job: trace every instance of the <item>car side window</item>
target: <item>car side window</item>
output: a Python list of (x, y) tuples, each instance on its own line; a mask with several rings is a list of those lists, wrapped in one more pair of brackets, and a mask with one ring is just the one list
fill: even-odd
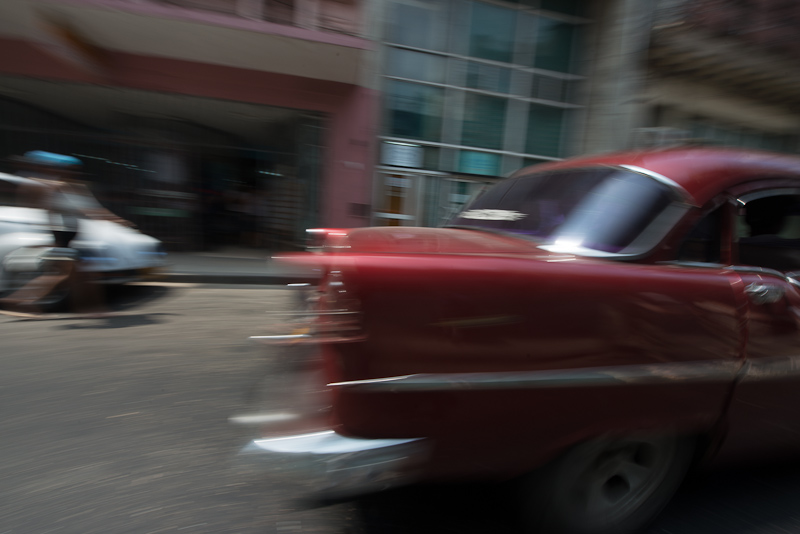
[(800, 270), (800, 195), (791, 195), (786, 194), (762, 197), (749, 201), (740, 209), (736, 219), (735, 236), (738, 247), (738, 264), (769, 268), (785, 272)]
[(719, 263), (721, 259), (721, 225), (723, 213), (723, 208), (717, 208), (699, 220), (687, 234), (679, 248), (678, 261), (712, 263)]

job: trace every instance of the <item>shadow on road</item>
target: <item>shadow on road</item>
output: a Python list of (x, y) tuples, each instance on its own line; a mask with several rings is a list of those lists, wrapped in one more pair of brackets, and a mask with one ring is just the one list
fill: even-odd
[[(800, 462), (765, 466), (742, 466), (697, 473), (687, 481), (661, 515), (643, 534), (721, 534), (744, 533), (775, 534), (800, 531), (800, 510), (795, 503), (800, 502)], [(448, 485), (405, 488), (359, 499), (353, 505), (352, 521), (342, 534), (485, 534), (493, 532), (520, 534), (525, 531), (516, 519), (511, 485)]]
[(109, 308), (116, 311), (121, 311), (143, 306), (154, 301), (167, 297), (174, 292), (174, 288), (159, 285), (155, 284), (151, 285), (133, 284), (124, 284), (108, 286), (106, 290), (106, 297)]
[(478, 484), (434, 485), (404, 488), (362, 498), (354, 503), (353, 523), (345, 532), (349, 534), (443, 534), (449, 533), (470, 534), (485, 534), (495, 532), (514, 534), (522, 532), (513, 509), (513, 495), (510, 485)]
[(761, 534), (773, 534), (800, 531), (800, 510), (795, 503), (800, 502), (800, 462), (793, 461), (760, 466), (746, 465), (696, 473), (684, 485), (656, 523), (646, 534), (676, 533), (689, 534), (725, 534), (742, 532), (757, 532)]
[(171, 313), (149, 313), (146, 314), (113, 315), (95, 318), (94, 322), (87, 322), (76, 324), (69, 324), (60, 326), (59, 329), (66, 330), (98, 329), (113, 329), (160, 324), (166, 321), (160, 317), (167, 316), (175, 316), (179, 314)]

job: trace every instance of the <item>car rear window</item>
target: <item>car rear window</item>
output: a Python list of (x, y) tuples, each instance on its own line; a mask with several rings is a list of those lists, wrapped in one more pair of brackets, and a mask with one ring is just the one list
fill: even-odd
[(623, 169), (600, 167), (526, 174), (502, 182), (477, 199), (449, 222), (448, 226), (469, 227), (506, 232), (528, 237), (547, 244), (613, 253), (620, 252), (633, 243), (674, 200), (674, 194), (670, 187), (647, 176)]

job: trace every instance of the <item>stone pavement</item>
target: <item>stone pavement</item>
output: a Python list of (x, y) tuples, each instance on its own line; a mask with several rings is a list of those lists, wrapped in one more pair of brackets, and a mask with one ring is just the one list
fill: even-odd
[(227, 248), (212, 252), (174, 252), (168, 254), (166, 273), (162, 279), (171, 282), (266, 285), (284, 285), (290, 283), (306, 282), (314, 279), (315, 275), (310, 269), (302, 270), (290, 267), (272, 259), (272, 253), (265, 250), (241, 248)]

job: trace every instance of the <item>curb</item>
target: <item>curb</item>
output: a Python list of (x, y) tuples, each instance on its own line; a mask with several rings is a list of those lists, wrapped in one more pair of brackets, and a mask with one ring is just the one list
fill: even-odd
[(168, 273), (158, 276), (159, 280), (174, 283), (231, 284), (254, 285), (285, 285), (295, 283), (313, 283), (317, 281), (316, 277), (299, 274), (254, 274), (243, 273), (239, 274), (223, 273)]

